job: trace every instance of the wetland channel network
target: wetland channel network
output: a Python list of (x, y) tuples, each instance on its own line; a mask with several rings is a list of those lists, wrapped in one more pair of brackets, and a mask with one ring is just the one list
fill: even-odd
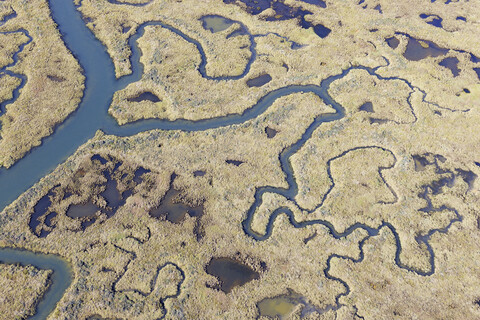
[[(298, 92), (311, 92), (317, 95), (337, 112), (319, 116), (310, 125), (299, 140), (279, 154), (281, 165), (286, 176), (289, 187), (284, 189), (267, 186), (256, 190), (255, 199), (243, 224), (245, 233), (259, 241), (264, 240), (270, 236), (275, 218), (282, 213), (288, 216), (293, 226), (298, 228), (313, 224), (322, 224), (328, 227), (336, 238), (345, 237), (358, 228), (366, 229), (370, 236), (377, 234), (379, 229), (373, 229), (361, 224), (355, 224), (341, 234), (337, 233), (330, 223), (320, 220), (299, 223), (294, 220), (293, 214), (286, 209), (280, 208), (271, 216), (265, 236), (260, 236), (251, 231), (250, 224), (254, 212), (261, 204), (261, 195), (266, 192), (272, 192), (284, 195), (288, 200), (293, 200), (298, 190), (289, 158), (298, 151), (311, 136), (315, 129), (323, 123), (339, 120), (345, 116), (344, 108), (330, 97), (327, 90), (332, 82), (345, 76), (352, 70), (361, 69), (380, 79), (398, 79), (408, 84), (413, 91), (414, 87), (408, 81), (394, 77), (384, 78), (376, 74), (376, 70), (381, 67), (369, 68), (362, 66), (349, 67), (338, 74), (324, 79), (320, 85), (291, 85), (271, 91), (242, 113), (195, 121), (181, 119), (173, 121), (158, 119), (142, 120), (121, 126), (107, 113), (115, 92), (124, 88), (129, 84), (140, 80), (143, 73), (143, 66), (140, 62), (141, 52), (136, 43), (137, 39), (143, 35), (145, 27), (151, 25), (158, 25), (171, 31), (196, 46), (201, 56), (201, 62), (197, 70), (205, 79), (231, 81), (242, 79), (247, 75), (256, 56), (255, 45), (255, 37), (260, 35), (252, 35), (242, 23), (242, 32), (250, 37), (251, 58), (240, 76), (215, 78), (207, 75), (205, 67), (207, 63), (206, 55), (200, 43), (174, 27), (159, 21), (146, 22), (139, 26), (135, 35), (131, 36), (128, 42), (132, 49), (131, 61), (132, 73), (117, 79), (115, 75), (113, 63), (104, 46), (87, 27), (79, 12), (72, 1), (60, 0), (48, 0), (52, 16), (57, 25), (65, 44), (79, 62), (86, 76), (84, 96), (77, 110), (55, 129), (53, 134), (43, 139), (41, 145), (33, 149), (9, 169), (1, 168), (0, 173), (0, 209), (3, 209), (44, 176), (51, 172), (81, 145), (94, 136), (97, 130), (119, 136), (130, 136), (144, 131), (156, 129), (167, 130), (200, 131), (243, 123), (260, 115), (268, 109), (278, 98)], [(9, 248), (0, 248), (0, 262), (7, 263), (29, 264), (41, 269), (53, 269), (52, 284), (36, 308), (36, 314), (29, 319), (45, 319), (54, 309), (73, 279), (73, 273), (67, 262), (55, 255), (30, 252), (25, 250)], [(427, 245), (431, 254), (431, 271), (426, 273), (413, 270), (419, 274), (426, 275), (434, 272), (433, 252), (428, 244), (428, 238), (435, 232), (446, 232), (450, 225), (459, 219), (458, 215), (447, 227), (441, 230), (432, 230), (423, 240)], [(327, 309), (337, 309), (340, 296), (350, 293), (346, 282), (328, 275), (330, 256), (327, 267), (324, 271), (327, 277), (341, 282), (347, 289), (336, 298), (338, 304)], [(401, 249), (398, 237), (392, 225), (381, 224), (380, 228), (387, 226), (395, 233), (397, 242), (397, 264), (403, 268), (408, 268), (400, 263), (399, 258)], [(18, 97), (18, 92), (11, 102)], [(361, 250), (364, 240), (360, 245)]]

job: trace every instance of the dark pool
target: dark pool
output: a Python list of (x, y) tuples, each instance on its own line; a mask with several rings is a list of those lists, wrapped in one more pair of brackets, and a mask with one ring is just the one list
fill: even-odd
[(259, 279), (259, 273), (258, 273), (248, 266), (236, 260), (229, 258), (223, 257), (225, 258), (212, 258), (206, 267), (206, 272), (211, 275), (215, 276), (220, 282), (219, 289), (228, 294), (233, 288), (237, 286), (241, 286), (255, 279)]
[(127, 98), (127, 101), (132, 102), (138, 102), (147, 101), (156, 102), (160, 102), (161, 100), (158, 96), (151, 92), (144, 92), (135, 97)]
[(268, 83), (272, 80), (272, 77), (268, 74), (263, 74), (259, 76), (258, 77), (252, 78), (246, 81), (247, 86), (250, 87), (260, 87)]

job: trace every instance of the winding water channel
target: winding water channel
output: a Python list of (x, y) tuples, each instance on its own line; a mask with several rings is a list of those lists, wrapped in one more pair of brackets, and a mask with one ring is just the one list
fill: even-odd
[[(269, 92), (254, 105), (242, 113), (197, 121), (181, 120), (172, 121), (155, 119), (143, 120), (120, 127), (107, 112), (115, 92), (140, 79), (143, 73), (143, 66), (140, 62), (140, 51), (136, 43), (137, 39), (143, 35), (145, 27), (151, 25), (158, 25), (175, 33), (196, 46), (202, 58), (198, 71), (205, 79), (234, 81), (242, 78), (248, 74), (250, 66), (256, 57), (255, 44), (255, 35), (251, 35), (243, 24), (242, 29), (250, 36), (251, 58), (240, 76), (215, 78), (208, 76), (205, 68), (207, 60), (201, 44), (175, 28), (159, 21), (145, 23), (138, 28), (136, 34), (129, 39), (129, 44), (132, 48), (131, 64), (133, 73), (116, 80), (112, 61), (101, 42), (97, 40), (84, 23), (72, 0), (49, 0), (52, 16), (58, 27), (65, 43), (80, 63), (86, 76), (84, 96), (77, 110), (47, 138), (43, 139), (41, 146), (34, 149), (9, 169), (0, 169), (0, 209), (2, 210), (41, 178), (53, 170), (100, 129), (106, 133), (121, 136), (129, 136), (151, 129), (198, 131), (239, 124), (258, 116), (267, 110), (278, 98), (298, 92), (312, 92), (319, 96), (325, 103), (335, 109), (335, 113), (323, 115), (314, 120), (298, 141), (281, 153), (280, 157), (281, 167), (285, 174), (289, 187), (285, 189), (266, 186), (256, 190), (255, 199), (243, 224), (244, 232), (258, 240), (264, 240), (270, 236), (275, 218), (280, 214), (286, 214), (295, 228), (313, 224), (322, 224), (328, 227), (336, 238), (345, 237), (358, 228), (366, 229), (370, 236), (377, 235), (379, 228), (374, 229), (362, 224), (353, 225), (343, 233), (337, 233), (331, 224), (326, 221), (318, 220), (300, 223), (295, 221), (292, 212), (287, 208), (278, 208), (270, 218), (265, 236), (260, 236), (249, 230), (252, 216), (261, 203), (261, 195), (267, 192), (274, 192), (293, 200), (298, 192), (298, 188), (290, 162), (290, 157), (300, 149), (322, 123), (334, 121), (345, 117), (344, 108), (330, 97), (327, 90), (332, 82), (345, 76), (353, 69), (362, 69), (380, 79), (396, 79), (406, 82), (412, 90), (416, 89), (408, 81), (397, 78), (383, 78), (376, 74), (378, 67), (373, 69), (360, 66), (348, 68), (341, 73), (325, 79), (319, 85), (292, 85)], [(54, 270), (53, 284), (45, 297), (39, 305), (35, 318), (45, 318), (61, 297), (71, 281), (71, 274), (64, 262), (56, 256), (36, 254), (25, 251), (6, 249), (0, 249), (0, 260), (9, 263), (18, 262)], [(462, 219), (457, 213), (457, 217), (443, 230), (433, 230), (421, 240), (426, 243), (431, 254), (431, 270), (427, 272), (408, 269), (422, 275), (434, 273), (433, 252), (428, 244), (429, 237), (435, 232), (445, 232), (453, 222)], [(401, 248), (398, 236), (393, 226), (384, 223), (380, 228), (387, 227), (394, 232), (397, 242), (397, 264), (404, 268), (399, 259)], [(330, 276), (328, 270), (332, 256), (328, 261), (328, 267), (324, 272), (327, 277), (342, 282), (347, 289), (345, 295), (349, 292), (347, 284), (341, 280)]]
[[(0, 32), (0, 34), (6, 35), (11, 34), (20, 33), (26, 36), (28, 40), (20, 45), (17, 51), (13, 53), (12, 58), (12, 63), (6, 65), (0, 69), (0, 72), (4, 74), (0, 76), (0, 77), (6, 75), (19, 79), (20, 83), (13, 91), (11, 99), (8, 99), (0, 103), (0, 114), (5, 113), (5, 106), (13, 102), (19, 97), (20, 91), (25, 85), (27, 81), (27, 77), (22, 74), (15, 73), (7, 69), (17, 64), (18, 60), (18, 54), (23, 51), (24, 47), (29, 44), (33, 40), (27, 30), (23, 29), (19, 29), (14, 31)], [(15, 12), (4, 17), (4, 19), (0, 22), (0, 26), (7, 22), (9, 20), (14, 18), (18, 15)]]
[(66, 290), (70, 285), (73, 279), (73, 274), (68, 264), (61, 258), (56, 255), (35, 253), (23, 250), (8, 248), (2, 248), (0, 251), (0, 263), (15, 264), (28, 265), (32, 265), (40, 269), (52, 270), (53, 272), (50, 279), (51, 280), (51, 284), (37, 306), (37, 311), (35, 315), (29, 318), (33, 320), (44, 319), (52, 312), (56, 304), (61, 298)]

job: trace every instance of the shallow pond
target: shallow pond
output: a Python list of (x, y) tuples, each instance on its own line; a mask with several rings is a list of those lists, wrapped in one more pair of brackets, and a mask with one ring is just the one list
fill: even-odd
[(449, 69), (452, 73), (454, 77), (457, 77), (459, 74), (461, 70), (461, 69), (458, 68), (458, 64), (459, 62), (458, 58), (454, 57), (448, 57), (439, 62), (439, 65)]
[[(330, 35), (331, 29), (321, 24), (315, 24), (305, 19), (305, 16), (313, 14), (313, 12), (300, 8), (302, 7), (291, 6), (281, 1), (265, 0), (239, 0), (246, 5), (246, 11), (253, 15), (259, 14), (269, 8), (274, 11), (274, 15), (270, 15), (265, 19), (268, 21), (277, 21), (294, 19), (298, 19), (300, 27), (305, 28), (303, 29), (313, 28), (313, 30), (319, 37), (324, 38)], [(321, 0), (304, 0), (303, 2), (316, 5), (323, 8), (326, 8), (326, 3)], [(224, 3), (235, 4), (237, 0), (223, 0)]]
[(156, 102), (160, 102), (161, 100), (158, 96), (151, 92), (144, 92), (135, 97), (127, 98), (127, 101), (131, 102), (135, 102), (150, 101), (155, 103)]
[(268, 127), (265, 128), (265, 133), (267, 134), (267, 138), (269, 138), (270, 139), (275, 137), (278, 132), (278, 131), (272, 128)]
[(109, 3), (119, 5), (126, 5), (131, 6), (142, 7), (147, 5), (151, 3), (154, 0), (146, 0), (142, 2), (138, 3), (134, 3), (126, 1), (112, 0), (107, 0)]
[(391, 47), (392, 49), (396, 49), (398, 46), (400, 42), (397, 38), (393, 36), (394, 37), (387, 38), (386, 41), (390, 48)]
[(195, 178), (196, 177), (201, 177), (205, 175), (206, 173), (205, 171), (201, 170), (197, 170), (193, 172)]
[[(239, 0), (242, 2), (246, 5), (248, 12), (254, 15), (256, 15), (260, 13), (271, 6), (271, 4), (272, 0)], [(232, 4), (236, 3), (237, 0), (223, 0), (223, 2), (228, 4)]]
[(442, 23), (443, 19), (440, 16), (436, 15), (430, 15), (422, 13), (421, 15), (420, 13), (420, 18), (421, 18), (425, 20), (427, 24), (429, 24), (438, 28), (443, 28)]
[(148, 169), (146, 169), (142, 167), (140, 167), (134, 172), (134, 176), (132, 180), (137, 184), (140, 184), (143, 180), (142, 176), (147, 173), (152, 172)]
[(44, 229), (44, 227), (38, 228), (38, 226), (42, 224), (42, 218), (44, 224), (49, 227), (52, 227), (52, 219), (58, 214), (54, 212), (47, 213), (51, 203), (50, 197), (54, 196), (53, 190), (51, 190), (37, 202), (34, 207), (34, 210), (30, 218), (29, 225), (30, 230), (37, 236), (43, 238), (47, 236), (51, 232)]
[(373, 113), (374, 111), (372, 102), (368, 102), (370, 101), (366, 102), (359, 107), (360, 112), (361, 111), (364, 111), (369, 113)]
[(100, 193), (100, 197), (101, 196), (106, 200), (108, 207), (109, 207), (115, 210), (119, 207), (123, 205), (125, 202), (117, 187), (117, 181), (113, 179), (109, 179), (106, 184), (105, 189), (104, 191)]
[(326, 2), (322, 0), (300, 0), (300, 1), (311, 4), (316, 5), (322, 8), (326, 8)]
[(208, 15), (210, 16), (205, 16), (199, 19), (202, 21), (202, 25), (204, 29), (209, 30), (213, 33), (215, 33), (223, 31), (227, 29), (236, 22), (221, 16), (215, 15)]
[(238, 160), (227, 159), (229, 160), (226, 160), (227, 165), (228, 164), (232, 164), (236, 166), (239, 166), (245, 162)]
[(203, 205), (191, 206), (182, 202), (181, 195), (181, 191), (175, 190), (172, 186), (166, 193), (162, 199), (158, 207), (155, 208), (150, 211), (150, 216), (158, 218), (164, 218), (169, 222), (178, 224), (182, 222), (187, 214), (192, 217), (200, 217), (203, 215), (204, 211)]
[(57, 76), (51, 75), (47, 75), (47, 78), (52, 81), (57, 82), (62, 82), (66, 80), (65, 78)]
[(95, 154), (90, 158), (92, 162), (94, 161), (98, 161), (103, 165), (107, 163), (108, 161), (103, 157), (98, 154)]
[(251, 268), (247, 266), (236, 260), (229, 258), (212, 258), (210, 262), (206, 265), (206, 272), (211, 275), (215, 276), (220, 282), (219, 289), (228, 294), (234, 287), (243, 285), (250, 281), (255, 279), (259, 279), (259, 273), (255, 271)]
[(246, 81), (247, 86), (250, 87), (260, 87), (268, 83), (272, 80), (272, 77), (268, 74), (263, 74), (259, 76), (258, 77), (252, 78)]
[(86, 202), (88, 203), (80, 204), (73, 204), (69, 206), (66, 212), (66, 214), (68, 217), (76, 219), (76, 218), (91, 217), (95, 216), (95, 214), (99, 211), (101, 211), (101, 208), (91, 202)]
[(322, 314), (334, 308), (331, 306), (327, 306), (326, 308), (322, 309), (313, 304), (304, 296), (296, 292), (291, 289), (287, 289), (289, 293), (263, 299), (257, 303), (258, 312), (260, 317), (265, 317), (273, 319), (287, 319), (291, 318), (292, 314), (295, 310), (297, 306), (301, 306), (301, 310), (299, 315), (302, 319), (307, 317), (311, 314)]
[(326, 37), (330, 34), (331, 30), (331, 29), (328, 28), (321, 24), (315, 24), (317, 25), (313, 25), (313, 29), (316, 34), (321, 38), (325, 38)]
[(424, 40), (420, 40), (410, 37), (409, 36), (407, 46), (403, 55), (407, 59), (411, 61), (418, 61), (424, 59), (428, 57), (435, 57), (444, 55), (450, 50), (442, 48), (438, 46), (434, 43), (430, 41)]
[(260, 301), (257, 305), (258, 310), (260, 316), (266, 317), (274, 319), (284, 319), (288, 317), (299, 303), (295, 298), (285, 295), (271, 298), (266, 298)]

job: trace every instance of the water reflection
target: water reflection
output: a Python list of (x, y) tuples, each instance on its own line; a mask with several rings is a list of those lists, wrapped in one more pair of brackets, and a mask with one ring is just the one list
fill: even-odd
[(393, 36), (394, 37), (387, 38), (386, 41), (389, 46), (393, 49), (396, 49), (398, 46), (400, 42), (397, 38)]
[(250, 87), (260, 87), (268, 83), (272, 80), (272, 77), (268, 74), (263, 74), (259, 76), (258, 77), (252, 78), (246, 81), (247, 86)]
[(235, 21), (216, 15), (208, 15), (210, 16), (205, 16), (199, 19), (202, 21), (202, 25), (204, 29), (209, 30), (213, 33), (215, 33), (223, 31), (227, 29), (236, 22), (233, 22)]
[(158, 96), (151, 92), (144, 92), (134, 97), (128, 98), (127, 97), (127, 101), (132, 102), (140, 102), (145, 101), (158, 102), (162, 100), (158, 97)]
[(65, 291), (71, 284), (73, 277), (72, 271), (66, 262), (58, 256), (49, 254), (34, 253), (26, 250), (6, 248), (0, 248), (0, 263), (28, 265), (32, 265), (37, 268), (47, 270), (52, 270), (53, 272), (50, 279), (51, 281), (51, 285), (39, 302), (36, 308), (36, 314), (28, 319), (35, 320), (46, 319), (49, 314), (53, 311), (57, 303), (62, 297)]
[(269, 138), (270, 139), (275, 137), (278, 132), (278, 131), (272, 128), (268, 127), (265, 128), (265, 133), (267, 134), (267, 138)]
[(215, 276), (220, 282), (218, 289), (222, 290), (223, 292), (228, 293), (236, 286), (241, 286), (255, 279), (259, 279), (259, 273), (255, 271), (248, 266), (238, 261), (231, 258), (224, 257), (220, 258), (212, 258), (206, 267), (206, 272), (211, 275)]
[(448, 57), (439, 62), (439, 65), (447, 68), (451, 71), (454, 77), (457, 77), (459, 74), (461, 70), (458, 67), (459, 60), (455, 57)]
[(442, 48), (438, 46), (434, 43), (430, 41), (426, 40), (418, 40), (409, 36), (407, 46), (405, 51), (403, 55), (407, 59), (411, 61), (418, 61), (424, 59), (428, 57), (435, 57), (444, 55), (450, 50)]
[(291, 289), (287, 289), (288, 293), (269, 298), (266, 298), (257, 303), (257, 307), (260, 317), (265, 317), (273, 319), (280, 319), (280, 320), (289, 318), (297, 308), (297, 306), (301, 306), (302, 310), (300, 314), (300, 318), (303, 318), (310, 314), (315, 313), (321, 314), (330, 309), (331, 308), (321, 309), (310, 303), (308, 301), (305, 297), (297, 293)]

